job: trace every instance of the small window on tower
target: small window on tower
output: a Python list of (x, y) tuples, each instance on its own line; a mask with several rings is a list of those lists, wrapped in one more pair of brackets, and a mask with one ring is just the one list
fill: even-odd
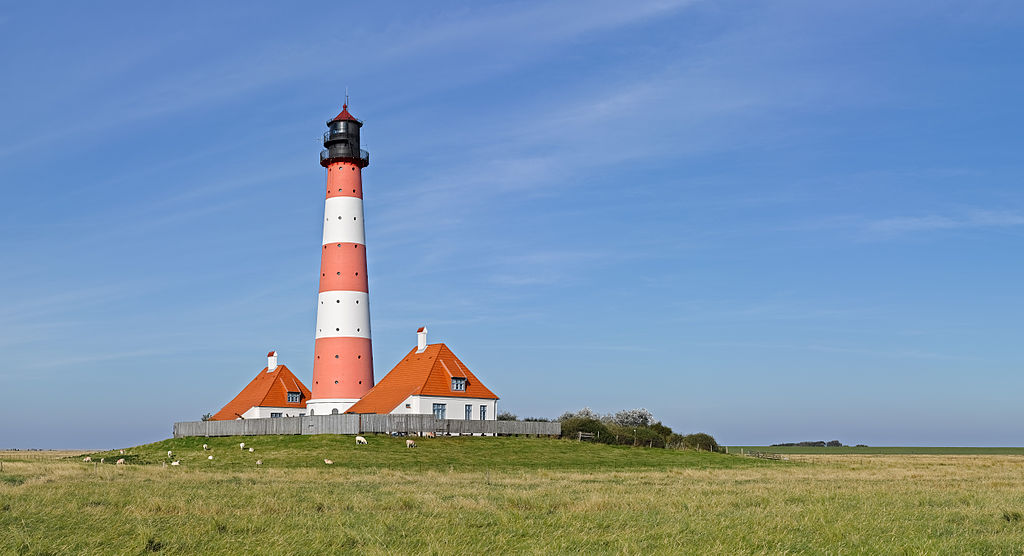
[(466, 378), (460, 377), (452, 377), (451, 389), (454, 391), (466, 391)]
[(300, 403), (300, 392), (287, 392), (287, 403)]
[(271, 418), (280, 418), (282, 417), (282, 413), (278, 412), (273, 412), (270, 414)]

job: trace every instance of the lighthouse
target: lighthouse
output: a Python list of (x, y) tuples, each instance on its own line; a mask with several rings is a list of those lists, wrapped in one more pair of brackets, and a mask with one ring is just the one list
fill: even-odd
[(320, 163), (326, 170), (326, 191), (314, 351), (312, 395), (307, 404), (309, 415), (344, 413), (374, 386), (368, 295), (367, 270), (361, 170), (368, 165), (368, 153), (360, 148), (360, 130), (363, 124), (348, 112), (346, 102), (341, 113), (327, 123), (328, 129), (323, 136), (324, 149), (320, 154)]

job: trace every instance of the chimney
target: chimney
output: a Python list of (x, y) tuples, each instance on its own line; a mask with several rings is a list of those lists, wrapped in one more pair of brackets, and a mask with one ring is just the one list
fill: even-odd
[(427, 329), (424, 325), (424, 327), (420, 327), (417, 331), (417, 349), (416, 353), (423, 353), (425, 350), (427, 345), (426, 341), (427, 333)]
[(275, 370), (278, 365), (277, 359), (278, 361), (277, 355), (278, 355), (276, 351), (270, 351), (267, 356), (267, 372), (271, 372)]

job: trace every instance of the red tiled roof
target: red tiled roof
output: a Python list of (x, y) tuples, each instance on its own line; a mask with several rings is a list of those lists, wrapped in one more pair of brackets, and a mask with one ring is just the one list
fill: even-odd
[(420, 327), (419, 329), (418, 327), (417, 333), (421, 333), (425, 331), (427, 329), (424, 327)]
[[(252, 407), (276, 407), (305, 408), (307, 399), (311, 398), (311, 392), (285, 365), (280, 365), (268, 373), (265, 367), (239, 394), (211, 418), (215, 420), (231, 420), (239, 418), (246, 411)], [(287, 401), (287, 392), (300, 392), (300, 401), (291, 403)]]
[[(388, 414), (411, 395), (498, 399), (496, 395), (484, 386), (444, 343), (430, 345), (421, 353), (416, 353), (415, 347), (358, 402), (349, 409), (346, 413), (365, 413)], [(452, 391), (451, 386), (451, 377), (462, 377), (467, 379), (466, 391)]]
[(354, 121), (358, 122), (358, 120), (348, 112), (347, 108), (347, 104), (344, 104), (342, 112), (337, 115), (332, 121)]

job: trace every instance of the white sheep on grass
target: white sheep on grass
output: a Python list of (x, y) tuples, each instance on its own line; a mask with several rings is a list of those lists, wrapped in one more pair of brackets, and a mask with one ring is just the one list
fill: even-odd
[(251, 453), (254, 453), (254, 449), (255, 448), (251, 447), (247, 450)]
[(116, 465), (124, 465), (125, 463), (125, 462), (124, 458), (121, 458), (116, 461)]
[(209, 448), (207, 444), (203, 444), (203, 447), (204, 451), (209, 450)]
[(413, 448), (417, 447), (415, 441), (411, 439), (407, 439), (406, 442), (406, 447), (409, 448)]
[(170, 465), (174, 466), (178, 466), (180, 465), (180, 461), (174, 461), (170, 463), (172, 464)]
[(238, 445), (240, 446), (240, 450), (243, 450), (245, 448), (245, 444), (246, 443), (242, 442)]
[(333, 465), (333, 460), (327, 459), (323, 459), (324, 463), (328, 465)]
[(361, 436), (355, 436), (355, 441), (357, 445), (363, 444), (364, 445), (368, 444), (368, 443), (365, 437)]
[(83, 462), (90, 462), (92, 461), (90, 456), (86, 456), (83, 460)]

